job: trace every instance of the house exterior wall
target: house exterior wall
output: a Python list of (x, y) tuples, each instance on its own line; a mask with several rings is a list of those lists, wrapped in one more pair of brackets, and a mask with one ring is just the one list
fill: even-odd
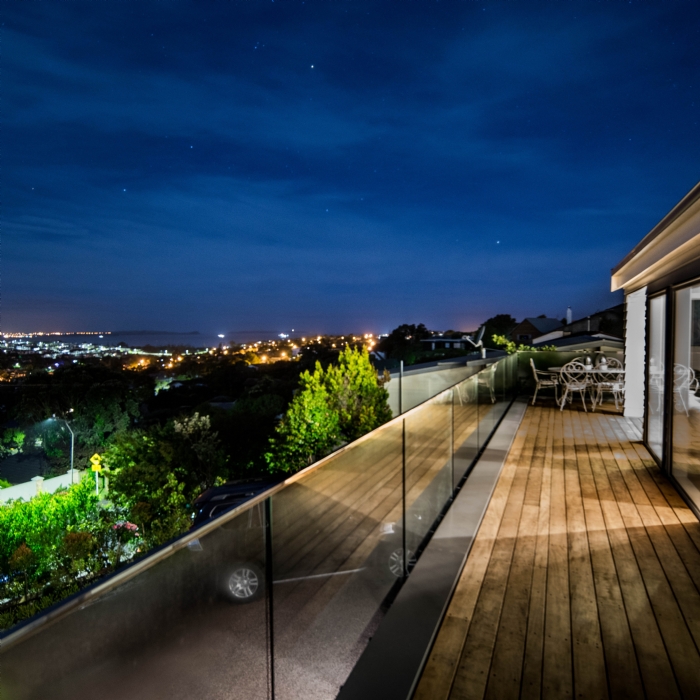
[(517, 343), (527, 343), (543, 334), (530, 322), (525, 320), (519, 324), (510, 332), (510, 339)]
[(611, 273), (611, 290), (624, 289), (626, 310), (625, 346), (626, 350), (626, 386), (625, 415), (636, 418), (642, 416), (645, 424), (644, 442), (693, 508), (700, 516), (700, 460), (696, 447), (700, 440), (700, 182), (625, 258)]
[(627, 417), (644, 418), (645, 379), (646, 317), (647, 296), (646, 287), (629, 294), (626, 298), (625, 354), (626, 384), (624, 412)]

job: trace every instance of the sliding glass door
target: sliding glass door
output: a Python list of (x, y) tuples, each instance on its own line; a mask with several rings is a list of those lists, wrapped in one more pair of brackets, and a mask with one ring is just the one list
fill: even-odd
[(663, 460), (664, 385), (666, 309), (666, 293), (649, 299), (649, 322), (647, 376), (647, 442), (650, 449), (659, 460)]

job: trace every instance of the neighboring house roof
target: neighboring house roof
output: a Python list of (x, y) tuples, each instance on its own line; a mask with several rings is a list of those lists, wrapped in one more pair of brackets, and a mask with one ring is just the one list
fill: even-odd
[(549, 318), (533, 318), (529, 317), (524, 320), (529, 322), (542, 334), (550, 332), (561, 327), (562, 325), (561, 320)]
[(585, 349), (594, 350), (623, 350), (625, 344), (621, 339), (603, 334), (578, 334), (554, 339), (540, 340), (533, 342), (534, 346), (546, 345), (555, 347), (562, 350), (581, 350)]
[[(562, 327), (561, 321), (557, 319), (545, 318), (528, 317), (516, 325), (508, 334), (511, 338), (515, 338), (516, 335), (521, 334), (525, 331), (534, 338)], [(531, 329), (535, 329), (535, 333), (531, 333)]]

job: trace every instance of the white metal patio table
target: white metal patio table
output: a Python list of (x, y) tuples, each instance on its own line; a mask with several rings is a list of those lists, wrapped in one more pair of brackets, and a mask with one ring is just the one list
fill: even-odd
[[(612, 375), (624, 375), (626, 369), (620, 368), (604, 368), (592, 366), (590, 368), (583, 365), (584, 368), (587, 375), (590, 379), (591, 385), (595, 385), (596, 379), (603, 375), (607, 376)], [(548, 367), (548, 371), (556, 373), (560, 373), (563, 367), (559, 366), (560, 367)], [(592, 409), (595, 410), (596, 403), (595, 398), (591, 396)]]

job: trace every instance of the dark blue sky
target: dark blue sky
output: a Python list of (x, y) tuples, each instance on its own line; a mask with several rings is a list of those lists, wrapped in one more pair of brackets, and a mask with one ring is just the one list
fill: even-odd
[(387, 331), (403, 322), (425, 322), (428, 327), (470, 329), (495, 313), (563, 316), (569, 304), (576, 318), (619, 301), (609, 293), (609, 271), (700, 178), (700, 5), (695, 2), (425, 2), (397, 1), (91, 2), (10, 2), (2, 5), (1, 66), (2, 330), (151, 328), (211, 332), (264, 328), (310, 332)]

